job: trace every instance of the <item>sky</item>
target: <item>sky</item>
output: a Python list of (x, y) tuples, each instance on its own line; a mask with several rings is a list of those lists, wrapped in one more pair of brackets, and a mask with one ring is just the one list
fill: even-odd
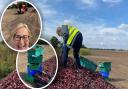
[[(61, 26), (63, 24), (68, 24), (76, 26), (82, 33), (84, 38), (83, 43), (86, 46), (90, 48), (95, 48), (114, 49), (121, 49), (128, 50), (128, 11), (127, 13), (128, 7), (128, 0), (27, 0), (33, 3), (38, 9), (41, 15), (43, 24), (43, 30), (42, 35), (43, 37), (48, 36), (49, 36), (49, 39), (52, 36), (57, 36), (56, 34), (56, 30), (57, 26)], [(1, 0), (0, 3), (1, 4), (0, 9), (0, 15), (8, 3), (14, 0), (5, 0), (5, 2), (4, 2)]]

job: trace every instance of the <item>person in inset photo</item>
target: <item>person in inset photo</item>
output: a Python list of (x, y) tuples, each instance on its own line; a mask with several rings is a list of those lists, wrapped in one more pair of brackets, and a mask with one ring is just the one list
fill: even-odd
[(6, 9), (5, 7), (5, 12), (3, 12), (1, 19), (1, 31), (2, 37), (4, 41), (7, 45), (7, 46), (13, 50), (21, 52), (19, 51), (26, 51), (30, 48), (38, 41), (41, 34), (42, 28), (42, 19), (40, 15), (40, 14), (37, 9), (32, 3), (25, 1), (14, 1), (16, 2), (12, 2), (11, 6), (10, 4)]
[(18, 50), (24, 50), (28, 48), (29, 48), (29, 41), (30, 43), (29, 38), (31, 37), (31, 33), (27, 25), (23, 23), (19, 23), (16, 27), (16, 28), (12, 30), (12, 37), (11, 41), (12, 47)]

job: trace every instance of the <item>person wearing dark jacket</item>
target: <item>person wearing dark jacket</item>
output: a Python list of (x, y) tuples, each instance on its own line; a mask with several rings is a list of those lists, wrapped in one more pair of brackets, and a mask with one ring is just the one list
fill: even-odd
[(60, 26), (62, 27), (57, 27), (57, 31), (56, 31), (59, 37), (60, 35), (63, 39), (63, 48), (62, 46), (63, 50), (62, 48), (63, 52), (62, 56), (63, 66), (66, 67), (67, 67), (67, 63), (68, 53), (70, 48), (73, 48), (73, 54), (76, 61), (77, 68), (80, 68), (78, 69), (82, 68), (80, 64), (80, 60), (79, 55), (80, 49), (82, 45), (83, 38), (82, 33), (78, 30), (79, 29), (74, 26), (64, 25)]

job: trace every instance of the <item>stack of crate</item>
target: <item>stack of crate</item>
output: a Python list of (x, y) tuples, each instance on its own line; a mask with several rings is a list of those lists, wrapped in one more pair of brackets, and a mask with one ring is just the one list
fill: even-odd
[(84, 57), (80, 56), (80, 62), (81, 66), (88, 69), (92, 71), (95, 71), (97, 67), (97, 64), (94, 62)]
[(104, 79), (109, 79), (109, 77), (111, 69), (111, 62), (99, 62), (98, 69), (99, 69), (99, 73), (103, 76)]
[(33, 82), (34, 80), (34, 76), (33, 78), (34, 74), (38, 73), (42, 73), (43, 67), (42, 66), (42, 62), (43, 58), (44, 48), (42, 46), (38, 45), (37, 45), (32, 48), (33, 49), (28, 50), (28, 59), (27, 72), (28, 74), (26, 79), (28, 80), (26, 81)]

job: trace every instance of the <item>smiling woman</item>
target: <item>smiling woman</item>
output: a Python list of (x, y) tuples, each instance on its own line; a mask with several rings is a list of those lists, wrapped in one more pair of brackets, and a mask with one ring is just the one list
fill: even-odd
[(31, 37), (31, 33), (27, 25), (22, 23), (18, 24), (16, 28), (13, 30), (12, 35), (12, 45), (15, 49), (20, 50), (24, 50), (28, 48), (29, 46), (29, 38)]

